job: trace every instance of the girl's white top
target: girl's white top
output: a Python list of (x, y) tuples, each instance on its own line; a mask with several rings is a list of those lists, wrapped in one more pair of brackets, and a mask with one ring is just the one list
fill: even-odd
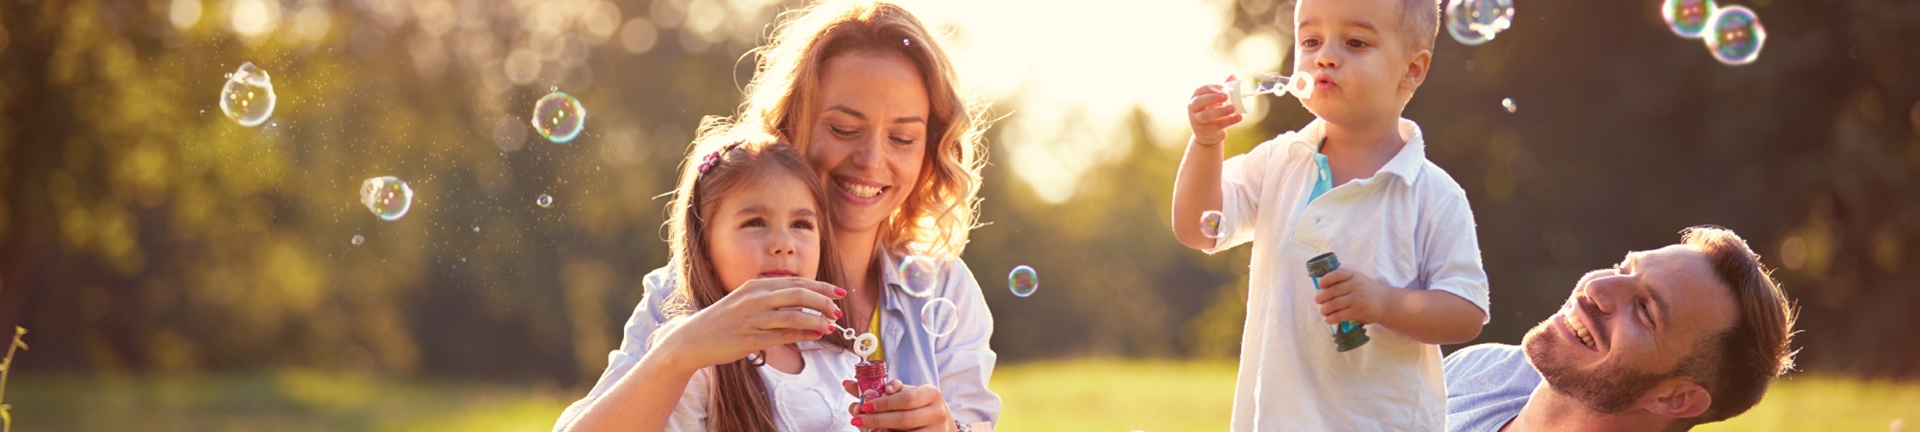
[[(767, 364), (757, 368), (773, 401), (775, 426), (778, 431), (859, 431), (851, 423), (852, 418), (847, 409), (859, 400), (847, 393), (841, 385), (842, 380), (854, 379), (854, 365), (862, 360), (850, 351), (830, 344), (815, 342), (802, 342), (797, 344), (805, 364), (798, 374), (786, 374)], [(707, 431), (712, 429), (709, 417), (712, 389), (712, 367), (699, 369), (688, 383), (668, 422), (668, 431)], [(655, 335), (665, 334), (683, 323), (686, 317), (672, 319), (663, 325)]]

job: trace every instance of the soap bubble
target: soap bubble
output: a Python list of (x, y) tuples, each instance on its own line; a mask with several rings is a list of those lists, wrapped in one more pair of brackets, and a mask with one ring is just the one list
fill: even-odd
[(900, 278), (904, 283), (903, 291), (915, 297), (925, 298), (931, 295), (937, 282), (938, 265), (933, 259), (918, 255), (909, 255), (900, 262), (897, 270)]
[(365, 240), (362, 235), (354, 235), (351, 239), (351, 244), (357, 246), (363, 244)]
[(1680, 36), (1686, 38), (1700, 38), (1718, 9), (1716, 3), (1712, 0), (1664, 0), (1661, 9), (1662, 17), (1671, 31)]
[(1314, 80), (1310, 74), (1304, 71), (1296, 71), (1292, 76), (1283, 76), (1276, 73), (1245, 73), (1237, 75), (1223, 85), (1229, 94), (1229, 103), (1234, 106), (1237, 114), (1247, 113), (1247, 99), (1263, 94), (1272, 94), (1277, 95), (1290, 94), (1301, 100), (1311, 99)]
[(1008, 280), (1008, 284), (1011, 291), (1015, 295), (1021, 297), (1027, 297), (1032, 295), (1037, 289), (1039, 285), (1037, 277), (1037, 272), (1029, 266), (1021, 265), (1016, 267), (1009, 273)]
[(1509, 28), (1515, 15), (1512, 0), (1450, 0), (1447, 6), (1445, 23), (1449, 34), (1460, 43), (1471, 46), (1483, 44), (1494, 39), (1497, 34)]
[(539, 206), (544, 208), (549, 207), (553, 204), (553, 199), (550, 195), (544, 194), (540, 194), (536, 199), (536, 204)]
[(386, 221), (394, 221), (404, 217), (410, 208), (413, 192), (406, 182), (391, 176), (384, 176), (367, 179), (362, 184), (360, 194), (361, 202), (377, 216)]
[(1708, 28), (1713, 32), (1706, 37), (1706, 42), (1716, 59), (1725, 64), (1738, 65), (1750, 63), (1756, 59), (1765, 41), (1766, 33), (1754, 12), (1743, 6), (1731, 6), (1714, 13)]
[(255, 127), (267, 121), (273, 113), (277, 99), (273, 91), (269, 75), (249, 62), (241, 64), (237, 71), (226, 75), (227, 80), (221, 92), (220, 107), (226, 115), (244, 127)]
[(1504, 98), (1501, 102), (1502, 107), (1509, 113), (1513, 113), (1517, 111), (1517, 107), (1511, 98)]
[(587, 114), (583, 105), (575, 98), (556, 89), (542, 98), (536, 104), (531, 122), (534, 127), (543, 137), (556, 144), (566, 144), (578, 137)]
[(924, 328), (932, 337), (945, 337), (957, 328), (957, 308), (951, 300), (944, 298), (937, 298), (925, 304), (921, 311), (921, 320)]
[(1213, 210), (1203, 211), (1201, 218), (1201, 230), (1202, 234), (1211, 239), (1219, 239), (1222, 235), (1222, 230), (1221, 228), (1224, 217), (1223, 213)]

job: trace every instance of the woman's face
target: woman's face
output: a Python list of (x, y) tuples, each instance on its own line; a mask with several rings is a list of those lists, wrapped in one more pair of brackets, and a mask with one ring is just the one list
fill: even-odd
[(902, 205), (919, 177), (928, 147), (929, 95), (919, 72), (907, 58), (896, 53), (871, 53), (853, 52), (834, 56), (825, 63), (821, 77), (820, 102), (814, 115), (816, 122), (805, 129), (808, 139), (806, 156), (827, 183), (830, 190), (828, 201), (834, 212), (834, 228), (849, 232), (868, 232), (874, 230)]

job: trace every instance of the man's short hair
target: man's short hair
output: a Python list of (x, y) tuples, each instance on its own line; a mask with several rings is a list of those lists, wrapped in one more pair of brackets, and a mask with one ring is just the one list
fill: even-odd
[(1707, 389), (1711, 397), (1711, 407), (1699, 416), (1678, 421), (1675, 426), (1683, 429), (1699, 424), (1721, 421), (1742, 414), (1761, 400), (1773, 379), (1794, 367), (1794, 352), (1789, 349), (1796, 315), (1791, 304), (1746, 242), (1732, 231), (1718, 226), (1704, 225), (1682, 230), (1682, 243), (1696, 247), (1705, 253), (1717, 279), (1729, 288), (1737, 314), (1731, 327), (1717, 334), (1709, 336), (1680, 364), (1679, 369)]

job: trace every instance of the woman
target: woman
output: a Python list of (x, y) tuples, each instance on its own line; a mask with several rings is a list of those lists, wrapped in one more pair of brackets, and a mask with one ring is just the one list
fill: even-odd
[[(957, 92), (957, 77), (945, 53), (918, 20), (896, 4), (861, 2), (821, 4), (802, 10), (777, 28), (770, 44), (759, 52), (759, 66), (738, 114), (733, 120), (709, 118), (701, 127), (701, 137), (741, 130), (773, 131), (800, 150), (828, 184), (834, 236), (847, 276), (845, 297), (837, 301), (857, 332), (877, 334), (882, 342), (877, 358), (884, 359), (898, 392), (852, 408), (856, 427), (903, 430), (988, 430), (998, 419), (1000, 398), (986, 388), (997, 355), (988, 347), (993, 322), (976, 280), (959, 258), (977, 212), (980, 168), (984, 161), (980, 109)], [(645, 277), (647, 295), (627, 324), (621, 348), (611, 353), (607, 370), (587, 396), (569, 407), (556, 424), (556, 430), (622, 423), (614, 421), (659, 405), (644, 403), (648, 394), (679, 393), (681, 383), (652, 378), (685, 374), (669, 358), (703, 358), (819, 338), (772, 312), (839, 296), (831, 287), (747, 283), (713, 308), (731, 318), (706, 320), (716, 328), (681, 327), (659, 339), (699, 339), (702, 343), (656, 343), (680, 352), (656, 349), (652, 333), (666, 319), (661, 309), (678, 276), (663, 267)], [(923, 255), (941, 263), (935, 282), (925, 297), (909, 295), (894, 268), (907, 255)], [(958, 329), (936, 338), (919, 324), (922, 305), (942, 297), (957, 305)]]

